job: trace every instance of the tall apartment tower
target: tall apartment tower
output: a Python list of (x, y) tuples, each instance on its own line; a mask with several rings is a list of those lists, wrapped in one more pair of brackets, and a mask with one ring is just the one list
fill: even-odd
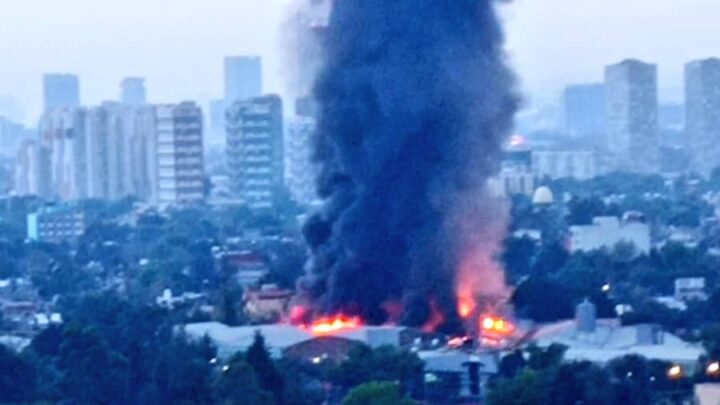
[(281, 98), (275, 94), (233, 103), (227, 111), (227, 134), (226, 147), (230, 180), (230, 191), (242, 200), (249, 208), (257, 210), (273, 209), (284, 186), (283, 106)]
[(720, 165), (720, 59), (713, 58), (689, 62), (685, 67), (686, 134), (693, 164), (693, 168), (707, 175), (716, 167)]
[(40, 196), (50, 194), (49, 191), (41, 189), (41, 179), (50, 177), (46, 174), (41, 173), (41, 157), (38, 142), (34, 140), (24, 140), (21, 144), (16, 155), (14, 177), (14, 194), (20, 196)]
[(605, 70), (606, 102), (606, 117), (608, 128), (607, 148), (609, 153), (609, 168), (613, 169), (644, 173), (657, 171), (659, 166), (657, 66), (636, 60), (626, 60), (618, 64), (607, 66)]
[(44, 114), (39, 121), (40, 146), (43, 155), (47, 157), (48, 173), (49, 177), (42, 180), (48, 182), (50, 193), (42, 197), (61, 200), (80, 199), (87, 198), (87, 177), (85, 139), (85, 121), (86, 111), (82, 108), (69, 108), (58, 108)]
[(141, 106), (147, 103), (146, 91), (144, 78), (136, 77), (130, 77), (124, 79), (121, 83), (121, 90), (120, 101), (125, 104), (133, 106)]
[(79, 84), (79, 79), (77, 75), (63, 74), (46, 74), (43, 78), (44, 110), (46, 112), (65, 107), (76, 107), (80, 105)]
[(604, 135), (605, 129), (605, 86), (602, 84), (579, 84), (566, 87), (563, 99), (566, 131), (570, 136), (577, 137), (596, 137)]
[(225, 58), (224, 65), (225, 97), (226, 106), (230, 106), (233, 102), (246, 100), (252, 98), (260, 97), (262, 93), (262, 63), (260, 57), (239, 56)]
[(204, 197), (203, 126), (202, 110), (193, 102), (185, 102), (174, 105), (160, 105), (156, 107), (157, 167), (157, 202), (161, 204), (182, 204), (200, 202)]

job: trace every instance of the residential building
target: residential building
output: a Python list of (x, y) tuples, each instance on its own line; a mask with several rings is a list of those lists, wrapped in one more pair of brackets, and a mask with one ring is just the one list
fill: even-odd
[(686, 134), (693, 164), (693, 168), (708, 176), (714, 167), (720, 166), (720, 59), (713, 58), (688, 63), (685, 67), (686, 111)]
[(33, 140), (26, 140), (20, 146), (18, 150), (15, 163), (14, 178), (14, 194), (18, 196), (40, 196), (50, 194), (49, 190), (41, 190), (41, 179), (49, 179), (49, 174), (41, 175), (41, 168), (40, 149), (37, 141)]
[(78, 107), (80, 104), (79, 79), (77, 75), (63, 74), (46, 74), (43, 78), (44, 108), (44, 112), (49, 112), (58, 108), (69, 107)]
[(651, 247), (650, 228), (648, 224), (636, 220), (624, 219), (622, 221), (616, 217), (595, 217), (591, 225), (570, 226), (570, 251), (574, 253), (580, 251), (588, 252), (601, 249), (613, 250), (619, 243), (629, 243), (633, 245), (637, 252), (645, 254), (649, 253)]
[(210, 146), (215, 145), (223, 145), (224, 143), (226, 123), (225, 120), (226, 108), (225, 99), (218, 99), (216, 100), (211, 100), (209, 104), (208, 127), (208, 135), (206, 138)]
[(237, 56), (235, 57), (226, 57), (224, 63), (225, 95), (225, 105), (229, 106), (236, 101), (241, 101), (262, 96), (262, 65), (261, 58), (256, 56)]
[(243, 200), (250, 209), (273, 209), (284, 186), (284, 150), (282, 100), (276, 94), (243, 101), (235, 102), (227, 111), (227, 131), (226, 148), (228, 163), (228, 170), (231, 182), (230, 187), (231, 193)]
[(194, 203), (202, 201), (204, 197), (203, 123), (202, 111), (194, 102), (184, 102), (179, 104), (165, 105), (157, 105), (156, 110), (157, 168), (158, 178), (157, 202), (163, 204)]
[(80, 199), (88, 197), (87, 182), (86, 152), (85, 145), (85, 123), (86, 109), (74, 107), (65, 107), (55, 109), (45, 113), (41, 118), (39, 124), (40, 146), (49, 157), (49, 176), (48, 180), (50, 193), (44, 197), (61, 200)]
[(28, 215), (27, 220), (27, 238), (34, 241), (50, 242), (55, 243), (67, 241), (73, 241), (84, 234), (86, 227), (86, 221), (85, 214), (79, 206), (64, 204), (62, 205), (53, 205), (44, 207), (37, 211)]
[(694, 278), (680, 278), (675, 280), (675, 293), (674, 298), (680, 301), (704, 301), (708, 299), (708, 293), (706, 289), (706, 282), (705, 278), (699, 277)]
[(22, 125), (12, 121), (4, 116), (0, 115), (0, 155), (8, 156), (12, 156), (12, 154), (16, 153), (18, 148), (23, 141), (32, 138), (35, 132), (27, 128)]
[(605, 86), (601, 83), (594, 84), (579, 84), (566, 87), (563, 98), (565, 119), (565, 129), (568, 135), (575, 137), (596, 137), (603, 136), (606, 128), (605, 121)]
[(657, 66), (636, 60), (626, 60), (618, 64), (607, 66), (605, 70), (606, 104), (606, 115), (608, 134), (606, 146), (609, 153), (607, 163), (611, 169), (645, 173), (652, 173), (658, 170), (659, 153), (658, 136), (658, 109)]
[(86, 132), (86, 161), (88, 177), (87, 183), (88, 197), (93, 198), (106, 199), (109, 195), (109, 170), (108, 155), (107, 151), (110, 144), (108, 137), (108, 113), (106, 109), (102, 107), (93, 107), (88, 110), (85, 124)]
[(125, 104), (135, 106), (141, 106), (146, 104), (147, 100), (145, 84), (145, 79), (138, 77), (130, 77), (124, 79), (121, 83), (121, 90), (120, 101)]
[(285, 177), (287, 186), (294, 200), (301, 204), (308, 205), (317, 199), (316, 189), (317, 165), (311, 161), (312, 148), (311, 139), (316, 127), (316, 122), (314, 118), (297, 116), (290, 124), (285, 144), (286, 158), (286, 170)]

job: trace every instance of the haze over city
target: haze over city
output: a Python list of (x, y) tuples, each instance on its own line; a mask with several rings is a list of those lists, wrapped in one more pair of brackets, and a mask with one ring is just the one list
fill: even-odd
[[(0, 9), (0, 94), (15, 97), (24, 111), (22, 119), (28, 125), (35, 125), (41, 111), (41, 75), (47, 72), (66, 72), (81, 76), (81, 99), (85, 105), (117, 98), (119, 81), (126, 76), (146, 76), (149, 99), (154, 102), (173, 102), (189, 98), (205, 102), (222, 95), (222, 59), (229, 54), (263, 56), (266, 92), (283, 91), (280, 26), (291, 0), (211, 0), (200, 2), (181, 2), (169, 0), (107, 0), (100, 6), (94, 0), (4, 0)], [(631, 56), (659, 64), (660, 99), (679, 101), (682, 96), (682, 67), (686, 61), (720, 53), (720, 33), (716, 29), (720, 3), (714, 0), (672, 1), (640, 0), (517, 0), (503, 7), (512, 62), (521, 77), (524, 90), (533, 101), (554, 98), (567, 83), (601, 81), (603, 66)]]
[(720, 1), (711, 0), (0, 0), (0, 404), (168, 405), (719, 405), (720, 395)]

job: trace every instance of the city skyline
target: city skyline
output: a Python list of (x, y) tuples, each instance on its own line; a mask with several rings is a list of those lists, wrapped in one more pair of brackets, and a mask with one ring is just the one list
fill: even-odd
[[(283, 92), (281, 27), (291, 0), (268, 0), (258, 7), (249, 2), (213, 1), (173, 8), (167, 0), (140, 5), (137, 0), (110, 3), (107, 8), (97, 9), (87, 0), (68, 0), (51, 4), (40, 0), (8, 0), (0, 14), (0, 39), (0, 55), (15, 63), (0, 66), (0, 94), (14, 97), (24, 112), (22, 122), (35, 126), (42, 107), (42, 75), (46, 73), (72, 73), (80, 76), (82, 102), (89, 105), (117, 98), (117, 85), (126, 76), (147, 77), (148, 101), (162, 103), (193, 99), (205, 107), (209, 100), (221, 97), (223, 92), (223, 58), (237, 55), (257, 55), (263, 57), (265, 93)], [(518, 73), (527, 103), (556, 100), (563, 86), (572, 83), (601, 81), (603, 66), (631, 57), (659, 64), (660, 99), (682, 100), (683, 70), (685, 62), (720, 55), (718, 35), (712, 31), (712, 22), (720, 10), (720, 6), (711, 0), (697, 0), (691, 9), (680, 4), (656, 4), (649, 0), (637, 0), (630, 4), (616, 0), (605, 1), (589, 0), (580, 5), (568, 0), (548, 0), (540, 4), (525, 0), (518, 0), (501, 9), (507, 23), (509, 56)], [(612, 20), (614, 30), (604, 29)], [(75, 26), (87, 27), (83, 30), (69, 29)], [(132, 9), (147, 11), (133, 14)]]

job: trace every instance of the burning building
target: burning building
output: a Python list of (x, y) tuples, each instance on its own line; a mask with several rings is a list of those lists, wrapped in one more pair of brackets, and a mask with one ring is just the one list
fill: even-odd
[(304, 232), (312, 253), (305, 278), (300, 282), (300, 315), (307, 320), (341, 315), (371, 324), (395, 323), (432, 330), (459, 330), (462, 317), (478, 313), (479, 297), (505, 297), (504, 275), (493, 259), (504, 229), (504, 207), (488, 190), (487, 181), (499, 168), (503, 143), (509, 134), (518, 102), (514, 89), (514, 76), (505, 63), (502, 32), (493, 0), (347, 0), (334, 2), (324, 34), (322, 62), (313, 90), (318, 106), (318, 125), (314, 136), (313, 157), (320, 168), (317, 191), (326, 204), (307, 222)]

